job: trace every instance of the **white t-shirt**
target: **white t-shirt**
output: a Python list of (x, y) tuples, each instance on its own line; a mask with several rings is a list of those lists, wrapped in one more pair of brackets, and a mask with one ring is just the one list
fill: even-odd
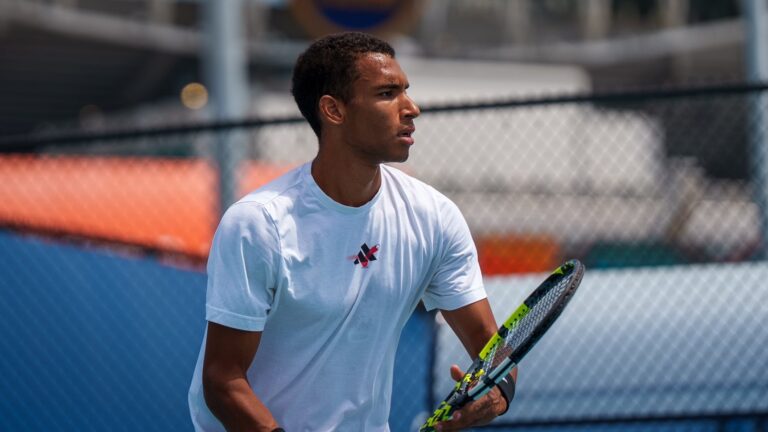
[[(216, 232), (209, 258), (206, 319), (229, 327), (251, 331), (263, 331), (259, 347), (247, 375), (255, 393), (287, 431), (387, 431), (395, 353), (401, 331), (421, 299), (428, 309), (452, 310), (486, 298), (473, 241), (465, 221), (456, 205), (434, 189), (394, 168), (382, 166), (382, 186), (374, 198), (360, 208), (341, 205), (323, 193), (312, 177), (307, 163), (246, 196), (227, 210)], [(190, 412), (197, 431), (220, 431), (224, 429), (207, 408), (202, 394), (201, 373), (205, 344), (204, 340), (189, 393)]]

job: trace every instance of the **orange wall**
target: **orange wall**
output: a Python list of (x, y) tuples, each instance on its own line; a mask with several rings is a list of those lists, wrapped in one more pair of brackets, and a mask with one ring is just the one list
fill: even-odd
[(480, 265), (485, 275), (495, 275), (516, 273), (545, 272), (551, 271), (559, 265), (561, 251), (557, 242), (549, 236), (545, 235), (500, 233), (496, 235), (487, 235), (476, 239)]
[[(203, 160), (117, 157), (71, 157), (16, 155), (0, 157), (0, 224), (79, 235), (133, 244), (200, 257), (206, 257), (217, 221), (217, 180), (214, 168)], [(278, 167), (255, 164), (248, 164), (243, 167), (241, 191), (253, 189), (287, 171), (291, 167)]]

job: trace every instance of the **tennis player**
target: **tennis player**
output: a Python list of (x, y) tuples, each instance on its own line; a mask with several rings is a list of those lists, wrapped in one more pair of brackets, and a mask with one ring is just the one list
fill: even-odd
[[(318, 137), (319, 150), (313, 161), (299, 167), (241, 199), (227, 210), (216, 232), (209, 257), (206, 314), (208, 326), (189, 393), (192, 420), (197, 431), (388, 431), (395, 353), (402, 328), (421, 300), (428, 309), (439, 309), (473, 358), (497, 329), (484, 289), (475, 249), (466, 221), (453, 203), (431, 187), (383, 163), (405, 161), (414, 143), (414, 121), (421, 111), (407, 93), (409, 81), (395, 58), (394, 49), (384, 41), (362, 33), (341, 33), (315, 41), (298, 59), (293, 72), (293, 94), (300, 110)], [(511, 390), (495, 388), (481, 399), (464, 407), (440, 427), (448, 431), (486, 423), (507, 410)], [(449, 371), (455, 380), (463, 376), (457, 365)]]

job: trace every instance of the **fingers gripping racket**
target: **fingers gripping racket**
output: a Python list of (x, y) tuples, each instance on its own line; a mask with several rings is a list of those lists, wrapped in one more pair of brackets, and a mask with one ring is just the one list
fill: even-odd
[(464, 376), (419, 430), (421, 432), (434, 431), (434, 427), (438, 422), (450, 419), (453, 412), (466, 404), (483, 396), (507, 375), (511, 370), (530, 350), (550, 327), (560, 314), (572, 297), (583, 277), (584, 267), (578, 260), (570, 260), (558, 268), (541, 284), (527, 298), (509, 317), (502, 325), (494, 336), (489, 340)]

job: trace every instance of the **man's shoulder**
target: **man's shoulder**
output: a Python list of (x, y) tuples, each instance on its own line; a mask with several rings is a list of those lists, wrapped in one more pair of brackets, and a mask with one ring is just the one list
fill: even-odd
[(445, 230), (447, 225), (452, 225), (454, 221), (463, 221), (463, 216), (459, 207), (453, 200), (432, 186), (394, 167), (386, 166), (385, 171), (390, 179), (391, 183), (401, 196), (403, 200), (404, 207), (412, 211), (414, 215), (423, 220), (429, 221), (429, 224), (433, 224), (441, 230)]
[(296, 191), (302, 182), (303, 174), (306, 164), (294, 168), (282, 175), (255, 189), (239, 200), (236, 204), (248, 204), (260, 206), (266, 205), (281, 197), (289, 196)]
[(249, 193), (230, 206), (224, 214), (221, 221), (221, 225), (228, 225), (244, 223), (248, 225), (272, 221), (287, 209), (291, 208), (292, 204), (302, 189), (303, 173), (305, 165), (301, 165), (274, 179)]
[(382, 165), (384, 171), (390, 180), (395, 184), (397, 188), (410, 195), (412, 199), (416, 199), (419, 203), (441, 206), (451, 203), (451, 200), (445, 195), (432, 186), (417, 178), (409, 174), (406, 169), (401, 169), (397, 167)]

